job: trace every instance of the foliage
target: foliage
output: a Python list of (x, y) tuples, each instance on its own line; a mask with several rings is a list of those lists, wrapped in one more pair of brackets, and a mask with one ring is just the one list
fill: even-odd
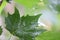
[(38, 40), (60, 40), (60, 32), (56, 31), (48, 31), (50, 32), (45, 32), (41, 34), (41, 35), (36, 38)]
[(2, 33), (2, 29), (0, 25), (0, 36)]
[(38, 25), (38, 19), (41, 15), (41, 14), (34, 16), (28, 16), (30, 15), (20, 17), (18, 10), (15, 8), (15, 13), (12, 15), (8, 14), (8, 17), (5, 18), (6, 28), (6, 29), (10, 31), (10, 33), (18, 37), (22, 40), (34, 40), (37, 35), (39, 35), (37, 34), (42, 32), (46, 30), (41, 29), (37, 29)]
[(5, 2), (7, 1), (3, 1), (0, 7), (0, 16), (2, 11), (3, 10), (7, 3)]
[(57, 4), (56, 7), (56, 11), (60, 12), (60, 4)]
[(24, 0), (26, 1), (22, 0), (15, 0), (15, 2), (19, 3), (25, 6), (26, 7), (30, 8), (36, 5), (36, 3), (37, 5), (40, 0)]

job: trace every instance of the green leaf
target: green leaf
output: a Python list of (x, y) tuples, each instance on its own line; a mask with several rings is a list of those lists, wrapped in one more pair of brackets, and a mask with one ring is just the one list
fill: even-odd
[(6, 27), (13, 35), (13, 32), (17, 29), (18, 23), (20, 19), (20, 15), (17, 9), (15, 7), (15, 13), (12, 15), (8, 14), (8, 17), (5, 18), (6, 22), (6, 26), (8, 27)]
[(36, 28), (38, 27), (38, 18), (42, 15), (40, 14), (35, 16), (31, 16), (27, 15), (28, 16), (22, 16), (20, 19), (19, 13), (17, 9), (15, 9), (15, 13), (12, 15), (7, 15), (9, 16), (5, 18), (6, 26), (6, 28), (9, 32), (10, 30), (11, 35), (12, 33), (13, 35), (18, 37), (22, 40), (34, 40), (36, 36), (40, 33), (44, 31), (44, 30)]
[(37, 3), (41, 0), (15, 0), (15, 2), (19, 3), (26, 7), (31, 8), (37, 4), (39, 4)]
[(58, 31), (51, 31), (47, 32), (41, 34), (43, 35), (39, 35), (38, 37), (35, 38), (38, 40), (60, 40), (60, 32)]
[(2, 29), (0, 25), (0, 36), (2, 33)]
[(7, 3), (6, 1), (3, 1), (0, 7), (0, 16), (2, 11), (3, 10)]
[(34, 40), (34, 39), (37, 34), (35, 34), (40, 32), (41, 31), (37, 29), (38, 23), (37, 24), (38, 19), (40, 16), (40, 14), (36, 16), (29, 16), (29, 15), (21, 17), (20, 20), (18, 27), (18, 29), (14, 32), (17, 34), (14, 34), (22, 39), (20, 40)]

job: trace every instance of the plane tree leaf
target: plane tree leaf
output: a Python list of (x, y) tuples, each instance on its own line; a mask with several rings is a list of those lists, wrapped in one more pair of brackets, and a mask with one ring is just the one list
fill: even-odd
[(16, 9), (15, 8), (15, 13), (12, 15), (8, 14), (8, 17), (5, 18), (6, 28), (9, 32), (10, 30), (11, 35), (12, 33), (13, 35), (18, 37), (22, 40), (35, 40), (35, 37), (40, 33), (44, 31), (44, 30), (36, 28), (38, 27), (38, 19), (41, 15), (41, 14), (34, 16), (28, 16), (30, 15), (20, 17), (19, 14), (18, 10)]

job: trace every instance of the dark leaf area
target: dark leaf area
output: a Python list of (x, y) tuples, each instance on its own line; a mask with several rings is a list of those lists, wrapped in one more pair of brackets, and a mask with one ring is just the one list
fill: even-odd
[(9, 32), (10, 30), (11, 35), (12, 33), (13, 35), (18, 37), (22, 40), (35, 40), (35, 38), (38, 34), (39, 33), (43, 32), (45, 30), (37, 29), (38, 25), (38, 19), (41, 15), (41, 14), (34, 16), (28, 16), (30, 15), (20, 17), (19, 13), (17, 9), (15, 9), (15, 13), (13, 15), (9, 15), (8, 13), (8, 17), (5, 18), (6, 26), (6, 28)]
[(56, 5), (56, 9), (59, 13), (60, 11), (60, 4)]
[(4, 0), (2, 0), (0, 2), (0, 7), (3, 1)]
[(0, 36), (2, 33), (2, 29), (0, 25)]
[(13, 0), (7, 0), (5, 1), (9, 3), (9, 2)]

